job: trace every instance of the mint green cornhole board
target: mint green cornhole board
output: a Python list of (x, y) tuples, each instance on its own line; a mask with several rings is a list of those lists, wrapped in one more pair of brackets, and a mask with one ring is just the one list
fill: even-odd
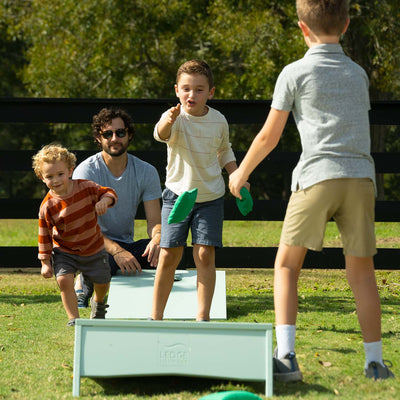
[[(105, 319), (146, 319), (150, 317), (151, 311), (155, 270), (143, 270), (141, 274), (131, 275), (117, 275), (112, 278), (107, 302), (109, 305)], [(196, 270), (178, 270), (175, 274), (176, 279), (180, 279), (174, 282), (165, 310), (164, 315), (164, 319), (177, 319), (181, 320), (192, 319), (196, 319), (197, 309), (197, 291), (196, 287), (197, 275)], [(226, 294), (225, 271), (216, 271), (216, 284), (210, 314), (210, 319), (226, 319)]]
[(73, 396), (80, 396), (80, 377), (114, 377), (175, 375), (238, 380), (243, 381), (265, 381), (265, 396), (273, 396), (272, 367), (272, 324), (260, 323), (240, 323), (218, 322), (111, 320), (76, 319), (73, 383)]

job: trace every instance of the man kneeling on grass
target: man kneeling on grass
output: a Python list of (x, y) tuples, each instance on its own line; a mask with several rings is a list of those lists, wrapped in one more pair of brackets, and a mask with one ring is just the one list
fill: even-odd
[(111, 278), (107, 254), (104, 248), (104, 240), (97, 222), (97, 215), (103, 215), (109, 207), (115, 205), (117, 196), (113, 189), (101, 186), (91, 181), (85, 180), (71, 180), (72, 174), (76, 161), (76, 156), (58, 144), (52, 144), (43, 147), (33, 158), (33, 168), (37, 176), (45, 183), (49, 190), (40, 207), (39, 214), (39, 258), (42, 264), (41, 273), (44, 278), (51, 278), (53, 274), (53, 268), (61, 294), (62, 301), (69, 320), (66, 326), (75, 326), (75, 318), (79, 318), (77, 299), (74, 288), (74, 277), (78, 270), (94, 283), (94, 290), (95, 294), (91, 306), (91, 318), (104, 318), (108, 305), (103, 302), (108, 291)]

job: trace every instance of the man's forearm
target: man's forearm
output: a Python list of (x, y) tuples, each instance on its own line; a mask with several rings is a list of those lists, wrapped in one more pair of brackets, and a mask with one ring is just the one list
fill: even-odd
[(157, 239), (159, 243), (159, 241), (161, 236), (161, 224), (157, 224), (150, 229), (149, 228), (150, 233), (149, 236), (151, 240), (156, 239)]
[(124, 249), (115, 242), (112, 240), (104, 236), (104, 243), (106, 251), (113, 256), (114, 256), (120, 252), (122, 252)]

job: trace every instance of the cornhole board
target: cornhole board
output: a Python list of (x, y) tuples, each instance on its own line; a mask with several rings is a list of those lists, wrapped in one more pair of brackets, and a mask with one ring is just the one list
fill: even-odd
[[(150, 317), (151, 313), (154, 280), (155, 274), (155, 270), (143, 270), (141, 274), (129, 275), (124, 275), (120, 274), (112, 277), (107, 303), (109, 304), (106, 316), (107, 319), (146, 319)], [(197, 309), (197, 274), (196, 270), (180, 270), (175, 272), (175, 280), (164, 313), (164, 319), (180, 319), (178, 320), (196, 319)], [(216, 284), (210, 314), (210, 319), (226, 319), (226, 294), (225, 271), (216, 271)]]
[(265, 381), (265, 396), (272, 396), (273, 391), (272, 370), (272, 324), (264, 323), (199, 322), (189, 321), (172, 321), (77, 319), (75, 327), (75, 339), (73, 385), (73, 396), (80, 396), (80, 377), (112, 377), (177, 375), (250, 381)]

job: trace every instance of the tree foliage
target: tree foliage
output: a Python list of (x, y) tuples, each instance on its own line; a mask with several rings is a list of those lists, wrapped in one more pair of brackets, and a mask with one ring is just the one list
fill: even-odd
[[(306, 49), (297, 22), (294, 0), (202, 0), (195, 2), (187, 0), (89, 0), (78, 2), (74, 0), (44, 0), (16, 1), (8, 0), (0, 4), (0, 38), (8, 37), (14, 38), (15, 50), (13, 57), (24, 55), (26, 62), (23, 68), (11, 58), (14, 68), (20, 68), (20, 76), (29, 96), (68, 97), (130, 97), (134, 98), (171, 97), (177, 66), (189, 58), (204, 58), (210, 63), (215, 73), (217, 85), (217, 97), (243, 99), (271, 98), (276, 76), (284, 65), (302, 56)], [(399, 47), (400, 14), (397, 0), (359, 0), (351, 2), (351, 25), (343, 40), (347, 53), (366, 69), (371, 81), (371, 97), (397, 96), (399, 92), (399, 53), (392, 50)], [(8, 93), (2, 89), (2, 95)]]
[[(202, 58), (209, 62), (214, 72), (216, 85), (216, 98), (233, 99), (271, 99), (276, 79), (283, 66), (301, 57), (307, 49), (298, 26), (294, 0), (132, 0), (3, 0), (0, 4), (0, 49), (6, 56), (0, 66), (0, 96), (131, 98), (174, 98), (173, 86), (177, 67), (190, 58)], [(350, 2), (351, 24), (342, 41), (346, 52), (367, 71), (371, 85), (371, 98), (375, 100), (398, 98), (400, 93), (400, 52), (394, 50), (400, 48), (400, 10), (397, 0), (354, 0)], [(54, 138), (62, 136), (65, 144), (77, 148), (91, 147), (88, 127), (58, 125), (54, 127), (16, 128), (0, 127), (5, 145), (22, 148), (36, 148)], [(232, 126), (232, 140), (235, 149), (246, 150), (260, 126)], [(279, 146), (281, 150), (299, 150), (299, 144), (295, 130), (288, 127)], [(387, 145), (385, 128), (373, 127), (373, 150), (383, 151)], [(148, 140), (152, 127), (140, 127), (148, 134), (135, 141), (136, 148), (150, 148), (152, 141)], [(14, 140), (17, 128), (19, 140)]]

